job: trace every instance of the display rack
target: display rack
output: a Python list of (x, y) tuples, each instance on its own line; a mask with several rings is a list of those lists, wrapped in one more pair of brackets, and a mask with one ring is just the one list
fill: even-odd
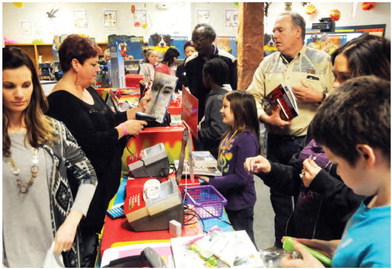
[[(6, 47), (17, 47), (21, 49), (31, 58), (35, 65), (37, 70), (39, 70), (39, 56), (42, 56), (41, 62), (53, 62), (53, 57), (52, 48), (53, 44), (49, 43), (31, 44), (24, 44), (16, 43), (14, 44), (5, 44)], [(100, 48), (101, 48), (102, 54), (107, 48), (107, 43), (97, 43)]]

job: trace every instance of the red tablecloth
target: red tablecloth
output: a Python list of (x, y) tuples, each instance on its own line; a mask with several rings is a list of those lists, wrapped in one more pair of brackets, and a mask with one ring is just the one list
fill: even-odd
[[(168, 241), (175, 236), (170, 234), (169, 235), (169, 230), (154, 231), (142, 232), (135, 232), (130, 230), (127, 219), (124, 218), (113, 220), (106, 216), (104, 228), (102, 235), (102, 239), (101, 243), (100, 254), (102, 255), (105, 250), (112, 247), (132, 244), (139, 243)], [(196, 224), (188, 225), (183, 227), (183, 236), (189, 236), (193, 235), (202, 234), (202, 229), (200, 223), (197, 222)]]

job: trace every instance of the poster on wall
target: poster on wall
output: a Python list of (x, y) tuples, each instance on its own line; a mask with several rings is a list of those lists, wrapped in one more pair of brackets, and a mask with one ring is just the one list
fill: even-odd
[(210, 14), (209, 10), (197, 10), (197, 24), (204, 23), (209, 23), (210, 15)]
[(236, 10), (225, 10), (225, 27), (237, 27), (238, 25), (238, 11)]
[(31, 25), (29, 21), (22, 21), (20, 22), (21, 24), (21, 34), (24, 35), (31, 35)]
[(134, 25), (134, 27), (141, 27), (145, 28), (147, 24), (146, 21), (146, 10), (135, 10)]
[(139, 36), (119, 35), (117, 35), (113, 34), (108, 36), (109, 43), (117, 43), (121, 51), (121, 48), (126, 48), (126, 52), (125, 50), (126, 55), (123, 54), (125, 53), (121, 53), (124, 59), (143, 59), (142, 46), (143, 48), (143, 37)]
[(226, 51), (233, 55), (235, 57), (237, 57), (237, 46), (236, 37), (232, 36), (217, 36), (217, 37), (214, 43), (218, 48)]
[(75, 28), (79, 28), (77, 29), (83, 28), (87, 28), (87, 10), (73, 10), (73, 16), (74, 24)]
[(104, 10), (104, 28), (112, 29), (117, 28), (117, 10)]
[(334, 51), (349, 41), (360, 36), (364, 32), (353, 32), (341, 33), (336, 32), (332, 33), (327, 33), (305, 34), (305, 44), (310, 47), (323, 51), (331, 55)]

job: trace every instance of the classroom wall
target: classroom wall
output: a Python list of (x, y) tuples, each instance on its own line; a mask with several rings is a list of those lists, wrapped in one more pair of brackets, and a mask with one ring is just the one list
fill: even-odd
[[(335, 9), (339, 9), (341, 13), (341, 17), (340, 20), (335, 22), (335, 27), (348, 26), (363, 25), (386, 24), (386, 29), (385, 36), (390, 39), (391, 33), (390, 25), (391, 27), (391, 2), (378, 2), (373, 10), (366, 11), (362, 10), (361, 6), (362, 2), (312, 2), (317, 9), (316, 13), (312, 15), (308, 15), (305, 13), (305, 9), (300, 2), (292, 2), (292, 11), (296, 11), (303, 16), (306, 22), (306, 28), (311, 28), (312, 23), (319, 22), (319, 18), (329, 17), (330, 10)], [(264, 19), (265, 29), (265, 33), (271, 33), (276, 16), (285, 9), (285, 2), (272, 2), (269, 8), (268, 17)], [(356, 10), (356, 14), (353, 18), (353, 10)]]
[[(238, 9), (236, 2), (173, 2), (121, 3), (115, 2), (111, 3), (101, 2), (80, 3), (50, 2), (25, 2), (23, 8), (18, 8), (12, 3), (3, 3), (2, 7), (3, 31), (3, 36), (7, 39), (20, 43), (32, 43), (35, 39), (45, 43), (52, 43), (54, 34), (64, 34), (77, 33), (95, 37), (97, 42), (107, 42), (107, 36), (111, 34), (144, 36), (146, 38), (154, 32), (169, 34), (175, 36), (190, 36), (193, 28), (196, 24), (198, 11), (209, 10), (209, 22), (215, 29), (219, 36), (237, 36), (237, 27), (225, 27), (225, 12)], [(340, 10), (342, 15), (336, 26), (345, 26), (375, 24), (386, 24), (386, 37), (390, 37), (390, 2), (377, 3), (375, 9), (368, 11), (362, 11), (360, 2), (356, 7), (357, 13), (355, 17), (352, 16), (353, 2), (315, 2), (314, 4), (319, 11), (315, 14), (310, 16), (305, 14), (305, 10), (300, 2), (293, 2), (292, 9), (303, 15), (307, 23), (307, 28), (311, 28), (311, 23), (318, 22), (318, 18), (328, 17), (329, 11), (336, 8)], [(268, 17), (264, 19), (266, 33), (272, 32), (273, 23), (277, 15), (284, 10), (285, 6), (284, 2), (272, 2), (269, 8)], [(103, 23), (103, 10), (117, 10), (117, 29), (105, 29)], [(73, 18), (73, 11), (81, 9), (87, 10), (87, 28), (75, 28)], [(136, 10), (146, 10), (146, 27), (134, 27), (135, 16), (131, 11), (132, 3)], [(59, 9), (54, 18), (48, 18), (47, 13), (53, 9)], [(23, 33), (21, 26), (22, 22), (31, 28)]]

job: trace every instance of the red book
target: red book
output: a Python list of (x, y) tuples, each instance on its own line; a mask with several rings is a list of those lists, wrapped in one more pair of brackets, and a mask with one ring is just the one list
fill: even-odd
[(283, 120), (290, 120), (297, 116), (298, 116), (298, 108), (295, 96), (294, 95), (290, 86), (280, 84), (272, 91), (265, 97), (263, 102), (266, 113), (270, 115), (272, 111), (278, 106), (282, 109), (280, 115)]

